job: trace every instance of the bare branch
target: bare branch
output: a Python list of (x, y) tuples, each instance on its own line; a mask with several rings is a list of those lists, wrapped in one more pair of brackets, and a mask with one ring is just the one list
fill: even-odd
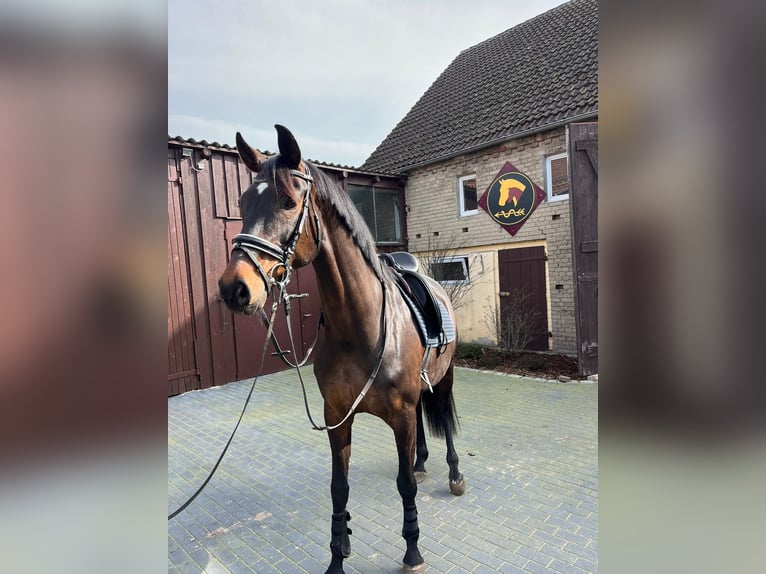
[[(458, 239), (454, 232), (447, 236), (435, 235), (430, 226), (427, 231), (427, 242), (426, 249), (416, 254), (419, 261), (421, 272), (439, 281), (449, 297), (454, 309), (458, 309), (465, 303), (471, 288), (471, 284), (475, 282), (487, 272), (482, 267), (475, 264), (480, 258), (480, 254), (465, 254), (460, 252), (465, 246), (465, 242)], [(452, 280), (445, 280), (438, 270), (438, 265), (452, 260), (456, 256), (465, 257), (468, 274), (468, 281)]]
[(518, 289), (511, 292), (499, 308), (494, 305), (486, 305), (483, 321), (484, 325), (494, 334), (499, 346), (508, 351), (514, 356), (518, 356), (535, 337), (535, 327), (539, 312), (532, 309), (529, 303), (533, 296), (526, 290)]

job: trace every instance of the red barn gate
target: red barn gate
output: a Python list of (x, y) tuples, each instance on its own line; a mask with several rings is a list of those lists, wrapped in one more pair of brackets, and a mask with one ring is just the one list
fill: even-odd
[[(253, 176), (231, 147), (176, 138), (168, 141), (168, 396), (251, 377), (257, 374), (265, 333), (259, 318), (233, 315), (218, 297), (217, 280), (227, 263), (232, 239), (242, 227), (237, 200), (251, 183)], [(319, 315), (319, 299), (313, 267), (306, 267), (295, 273), (289, 292), (307, 292), (309, 297), (294, 300), (292, 317), (296, 344), (306, 350), (315, 337)], [(402, 183), (399, 179), (359, 172), (347, 167), (321, 164), (320, 168), (344, 188), (349, 184), (397, 189), (403, 198)], [(281, 370), (285, 366), (278, 358), (270, 356), (270, 347), (264, 367), (264, 374)], [(283, 347), (289, 346), (284, 314), (280, 313), (282, 320), (274, 330)], [(403, 249), (403, 245), (387, 245), (387, 250)]]

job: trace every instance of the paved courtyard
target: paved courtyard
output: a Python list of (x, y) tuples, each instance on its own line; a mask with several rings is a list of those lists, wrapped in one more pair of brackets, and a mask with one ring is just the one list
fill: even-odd
[[(468, 487), (464, 497), (449, 494), (444, 440), (429, 438), (428, 478), (420, 484), (417, 498), (421, 531), (420, 546), (429, 573), (581, 573), (597, 571), (597, 383), (557, 383), (457, 368), (455, 380), (455, 400), (462, 427), (455, 443)], [(329, 445), (324, 432), (312, 431), (306, 418), (296, 373), (288, 371), (259, 378), (250, 405), (228, 454), (205, 490), (186, 510), (169, 522), (169, 573), (300, 573), (323, 574), (330, 560), (329, 537), (331, 508)], [(401, 502), (396, 489), (396, 454), (392, 431), (380, 420), (368, 415), (358, 415), (354, 423), (349, 502), (352, 555), (344, 563), (346, 574), (393, 574), (399, 570), (406, 545), (401, 537)], [(168, 399), (168, 448), (169, 512), (175, 510), (203, 481), (224, 445), (240, 411), (252, 379), (206, 390), (192, 392)], [(321, 399), (309, 367), (304, 370), (314, 416), (321, 420)]]

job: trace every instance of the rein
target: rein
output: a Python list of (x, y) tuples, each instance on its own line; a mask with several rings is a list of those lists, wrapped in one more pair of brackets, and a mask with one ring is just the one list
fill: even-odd
[[(301, 178), (307, 182), (307, 187), (304, 193), (304, 204), (299, 221), (287, 248), (283, 249), (266, 240), (250, 234), (239, 234), (234, 238), (232, 251), (239, 250), (246, 254), (253, 263), (265, 282), (268, 289), (279, 286), (280, 290), (280, 297), (274, 300), (270, 320), (262, 310), (262, 317), (267, 327), (258, 372), (262, 372), (267, 348), (270, 339), (274, 341), (277, 350), (279, 350), (273, 331), (275, 317), (280, 302), (284, 301), (289, 322), (289, 299), (300, 295), (288, 295), (285, 288), (289, 282), (292, 268), (289, 264), (294, 252), (307, 217), (309, 193), (313, 179), (309, 175), (297, 170), (290, 170), (291, 174)], [(221, 463), (232, 442), (248, 406), (259, 375), (254, 378), (238, 419), (221, 453), (207, 477), (195, 492), (180, 506), (167, 517), (169, 522), (191, 504), (208, 484)], [(272, 276), (267, 275), (252, 251), (260, 251), (277, 259), (279, 263), (271, 270)], [(279, 281), (274, 278), (274, 270), (281, 266), (285, 269), (283, 280)], [(317, 231), (317, 245), (319, 245), (321, 234), (318, 217), (315, 212)], [(315, 340), (301, 364), (305, 363), (314, 347)], [(282, 353), (281, 358), (287, 362)]]
[[(376, 363), (362, 390), (343, 419), (339, 423), (329, 426), (318, 426), (311, 415), (308, 402), (306, 388), (300, 368), (306, 364), (317, 343), (324, 315), (320, 315), (316, 336), (303, 359), (298, 361), (290, 317), (291, 307), (291, 299), (305, 296), (305, 294), (292, 295), (287, 293), (287, 286), (291, 278), (292, 270), (291, 260), (308, 216), (310, 201), (310, 194), (313, 177), (293, 168), (288, 173), (304, 180), (307, 184), (303, 199), (303, 205), (300, 217), (286, 248), (280, 246), (254, 235), (241, 233), (234, 237), (232, 251), (239, 250), (246, 254), (261, 276), (268, 290), (278, 289), (279, 293), (274, 299), (274, 310), (280, 302), (284, 305), (288, 334), (295, 363), (290, 362), (286, 357), (286, 352), (281, 349), (273, 332), (274, 311), (271, 320), (266, 317), (266, 313), (261, 309), (260, 315), (269, 332), (267, 339), (271, 339), (276, 355), (288, 366), (296, 369), (301, 385), (306, 413), (314, 431), (333, 430), (339, 427), (349, 419), (365, 396), (378, 374), (383, 360), (387, 335), (385, 314), (386, 308), (386, 284), (381, 280), (383, 302), (381, 309), (381, 337)], [(267, 274), (256, 258), (257, 251), (274, 258), (279, 262), (271, 269), (271, 274)], [(315, 241), (318, 249), (321, 242), (321, 228), (319, 218), (314, 208), (314, 218), (317, 231)], [(274, 270), (280, 267), (284, 268), (284, 274), (281, 280), (274, 278)]]
[[(376, 364), (362, 390), (353, 403), (345, 416), (339, 423), (329, 426), (318, 426), (311, 415), (308, 403), (306, 388), (300, 368), (305, 365), (316, 345), (323, 320), (321, 313), (317, 329), (317, 335), (301, 361), (297, 360), (296, 348), (290, 319), (291, 299), (306, 296), (305, 294), (287, 294), (287, 286), (291, 278), (292, 270), (291, 260), (308, 216), (312, 177), (297, 170), (290, 170), (291, 174), (308, 182), (304, 195), (302, 212), (287, 248), (283, 248), (259, 237), (249, 234), (239, 234), (234, 238), (232, 251), (239, 250), (246, 254), (261, 275), (269, 292), (276, 287), (280, 292), (274, 299), (270, 318), (261, 308), (260, 315), (267, 329), (260, 361), (259, 374), (262, 370), (269, 341), (271, 341), (276, 351), (275, 355), (279, 356), (285, 364), (296, 369), (301, 385), (306, 413), (314, 431), (336, 430), (350, 418), (371, 387), (380, 370), (383, 360), (387, 336), (386, 319), (386, 307), (387, 293), (386, 284), (381, 279), (382, 295), (382, 303), (380, 319), (381, 336)], [(254, 378), (239, 417), (220, 455), (207, 477), (196, 491), (180, 506), (167, 517), (169, 522), (191, 504), (207, 485), (220, 465), (232, 442), (248, 406), (259, 375)], [(284, 306), (288, 332), (295, 363), (291, 363), (285, 356), (286, 352), (281, 349), (273, 331), (277, 310), (281, 302)], [(255, 252), (260, 252), (277, 259), (278, 264), (273, 267), (269, 276), (257, 260)], [(316, 231), (316, 246), (321, 244), (321, 230), (319, 217), (314, 209)], [(282, 266), (285, 270), (282, 280), (277, 280), (274, 276), (274, 270)]]
[[(180, 506), (175, 511), (168, 515), (168, 522), (184, 510), (191, 504), (207, 485), (221, 463), (228, 449), (231, 444), (246, 411), (248, 405), (253, 393), (257, 381), (260, 374), (254, 378), (245, 401), (238, 419), (222, 451), (207, 477), (196, 491)], [(276, 302), (272, 307), (272, 314), (266, 337), (264, 341), (260, 362), (259, 373), (263, 370), (264, 361), (269, 339), (273, 336), (273, 331), (272, 327), (278, 306)]]
[[(312, 425), (312, 429), (317, 431), (332, 430), (339, 428), (349, 419), (363, 399), (371, 387), (378, 374), (383, 361), (384, 354), (387, 336), (386, 319), (385, 313), (386, 309), (387, 292), (385, 283), (381, 280), (382, 294), (382, 303), (380, 319), (381, 338), (380, 336), (378, 355), (375, 365), (363, 388), (351, 406), (349, 410), (343, 419), (335, 425), (325, 426), (318, 426), (311, 416), (307, 398), (306, 387), (299, 366), (295, 366), (301, 384), (307, 417)], [(288, 329), (293, 350), (293, 354), (295, 354), (295, 345), (293, 340), (289, 320), (288, 322)]]

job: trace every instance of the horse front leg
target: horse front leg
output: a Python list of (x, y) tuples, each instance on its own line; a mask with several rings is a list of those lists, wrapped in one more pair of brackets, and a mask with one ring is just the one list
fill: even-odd
[[(332, 465), (331, 491), (333, 510), (331, 526), (331, 563), (325, 574), (343, 574), (343, 560), (350, 555), (350, 544), (349, 535), (352, 531), (346, 526), (351, 517), (346, 509), (349, 495), (348, 473), (351, 449), (351, 429), (353, 416), (339, 428), (328, 431), (328, 435), (331, 447)], [(331, 423), (333, 419), (325, 412), (325, 420)]]
[(424, 426), (422, 410), (422, 398), (418, 403), (416, 411), (417, 436), (416, 457), (414, 467), (414, 471), (416, 482), (421, 483), (426, 477), (425, 463), (428, 458), (429, 454), (426, 442), (425, 430)]
[(415, 417), (417, 413), (415, 407), (405, 408), (400, 413), (393, 426), (397, 446), (399, 467), (397, 479), (397, 487), (402, 499), (403, 509), (403, 524), (402, 535), (406, 542), (407, 548), (403, 561), (404, 565), (404, 571), (421, 571), (424, 560), (418, 549), (419, 529), (415, 499), (417, 492), (417, 483), (415, 477), (413, 464), (417, 437), (416, 422)]

